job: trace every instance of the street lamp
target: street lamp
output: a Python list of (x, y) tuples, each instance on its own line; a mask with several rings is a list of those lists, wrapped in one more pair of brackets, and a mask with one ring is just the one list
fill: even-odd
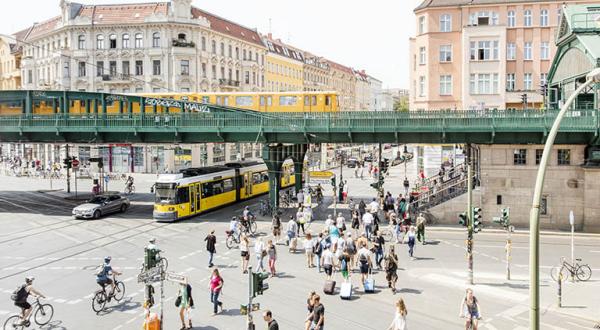
[(578, 87), (561, 108), (555, 120), (547, 138), (538, 170), (531, 210), (530, 211), (530, 254), (529, 258), (530, 280), (530, 329), (534, 330), (538, 330), (540, 325), (539, 314), (539, 217), (539, 213), (542, 191), (547, 163), (561, 122), (566, 112), (578, 95), (586, 88), (595, 83), (600, 83), (600, 68), (596, 68), (587, 75), (585, 83)]

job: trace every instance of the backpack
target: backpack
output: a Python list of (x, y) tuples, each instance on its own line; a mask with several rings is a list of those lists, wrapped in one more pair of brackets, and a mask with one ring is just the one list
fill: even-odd
[(106, 268), (104, 264), (99, 266), (100, 270), (96, 272), (95, 276), (96, 275), (98, 277), (107, 277), (108, 275), (105, 270), (106, 270)]
[(26, 285), (24, 284), (20, 286), (19, 286), (15, 289), (11, 295), (11, 300), (17, 302), (22, 302), (26, 301), (28, 294), (29, 294), (26, 289)]
[(354, 242), (351, 238), (349, 239), (348, 239), (346, 243), (347, 249), (350, 254), (354, 254), (356, 251), (356, 247)]
[(323, 248), (322, 242), (321, 241), (317, 241), (313, 246), (313, 252), (318, 255), (322, 254)]
[(363, 264), (366, 264), (368, 261), (367, 255), (365, 253), (361, 253), (359, 257), (359, 261)]

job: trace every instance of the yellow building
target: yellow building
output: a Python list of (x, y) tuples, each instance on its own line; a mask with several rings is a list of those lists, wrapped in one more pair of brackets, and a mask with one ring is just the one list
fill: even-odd
[(303, 52), (297, 49), (283, 43), (278, 39), (274, 40), (270, 34), (263, 37), (263, 41), (267, 49), (265, 75), (266, 82), (265, 91), (279, 92), (298, 91), (303, 91), (303, 65), (304, 57)]
[(11, 90), (20, 89), (21, 83), (20, 62), (21, 58), (20, 51), (12, 40), (0, 36), (0, 90)]

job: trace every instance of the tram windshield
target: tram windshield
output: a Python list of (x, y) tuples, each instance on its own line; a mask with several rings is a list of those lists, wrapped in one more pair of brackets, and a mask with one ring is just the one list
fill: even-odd
[(155, 190), (155, 202), (163, 204), (174, 204), (175, 202), (177, 190), (174, 183), (156, 183)]

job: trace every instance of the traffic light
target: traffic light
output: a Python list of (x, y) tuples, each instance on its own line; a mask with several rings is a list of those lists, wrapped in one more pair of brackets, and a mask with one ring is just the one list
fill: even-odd
[(381, 174), (382, 173), (386, 173), (389, 167), (389, 160), (386, 158), (384, 158), (380, 163)]
[(523, 104), (527, 104), (528, 102), (527, 98), (527, 94), (521, 94), (521, 100)]
[(63, 160), (63, 164), (66, 166), (64, 168), (70, 169), (72, 166), (72, 158), (68, 157)]
[(482, 221), (482, 209), (477, 207), (474, 207), (473, 210), (473, 231), (475, 232), (479, 232), (481, 231), (483, 226)]
[(379, 181), (370, 184), (370, 186), (377, 190), (379, 190), (383, 187), (384, 183), (384, 179), (383, 175), (379, 175), (378, 180)]
[(467, 218), (467, 214), (465, 212), (458, 214), (459, 220), (459, 225), (466, 227), (468, 222)]
[(145, 288), (145, 302), (146, 308), (150, 309), (154, 304), (154, 288), (153, 286), (148, 284)]
[(333, 176), (331, 178), (331, 183), (332, 187), (334, 187), (335, 189), (336, 185), (336, 178), (337, 177)]
[(258, 273), (252, 273), (252, 294), (254, 298), (258, 295), (262, 295), (264, 291), (268, 289), (269, 288), (268, 283), (263, 282), (269, 277), (269, 273), (265, 272), (260, 272)]
[(541, 95), (545, 96), (547, 94), (547, 90), (548, 86), (546, 82), (545, 84), (541, 84)]

